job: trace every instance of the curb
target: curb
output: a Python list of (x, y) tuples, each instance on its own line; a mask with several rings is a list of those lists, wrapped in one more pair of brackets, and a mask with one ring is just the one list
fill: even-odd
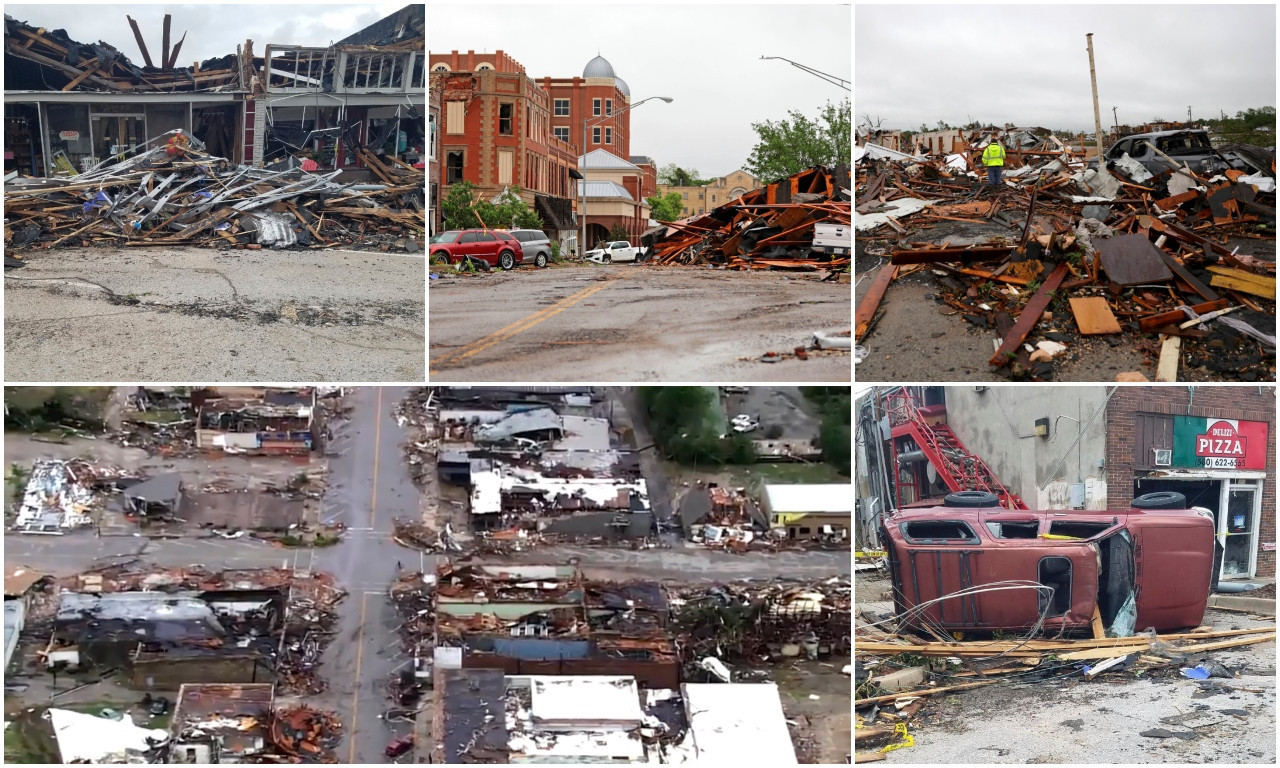
[(1215, 594), (1210, 595), (1208, 606), (1212, 608), (1227, 608), (1250, 611), (1271, 616), (1276, 616), (1276, 600), (1271, 598), (1260, 598), (1235, 595)]

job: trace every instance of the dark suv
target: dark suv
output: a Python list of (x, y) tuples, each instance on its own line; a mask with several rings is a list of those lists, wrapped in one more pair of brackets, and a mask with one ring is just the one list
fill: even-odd
[(530, 263), (539, 268), (545, 267), (551, 256), (550, 240), (546, 234), (540, 230), (526, 229), (514, 229), (509, 231), (521, 244), (524, 257), (524, 263)]
[(520, 242), (507, 231), (486, 229), (449, 230), (433, 237), (434, 242), (429, 245), (432, 259), (446, 260), (453, 265), (466, 260), (480, 261), (491, 267), (496, 266), (508, 271), (524, 261), (524, 254)]
[[(1154, 175), (1172, 169), (1172, 164), (1152, 149), (1152, 145), (1162, 153), (1180, 164), (1186, 164), (1194, 173), (1207, 176), (1232, 168), (1248, 170), (1248, 166), (1232, 152), (1219, 152), (1212, 147), (1208, 132), (1202, 129), (1187, 129), (1152, 132), (1128, 136), (1117, 141), (1106, 153), (1108, 161), (1118, 161), (1126, 153)], [(1090, 161), (1090, 167), (1096, 167), (1096, 158)]]

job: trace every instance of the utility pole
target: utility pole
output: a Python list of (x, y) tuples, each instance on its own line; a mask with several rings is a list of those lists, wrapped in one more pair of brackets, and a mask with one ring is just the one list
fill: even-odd
[(1189, 104), (1188, 109), (1188, 123), (1192, 123), (1192, 108)]
[(1099, 169), (1103, 169), (1102, 135), (1100, 121), (1100, 116), (1092, 40), (1092, 33), (1086, 34), (1089, 59), (1096, 135), (1095, 135), (1099, 161)]
[(1118, 127), (1118, 117), (1116, 111), (1117, 107), (1113, 106), (1113, 127)]

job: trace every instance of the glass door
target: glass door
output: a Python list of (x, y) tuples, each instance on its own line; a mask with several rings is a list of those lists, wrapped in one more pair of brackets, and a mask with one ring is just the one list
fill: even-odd
[(1261, 496), (1259, 486), (1252, 484), (1232, 484), (1224, 481), (1225, 503), (1223, 507), (1224, 513), (1219, 516), (1219, 536), (1224, 545), (1221, 567), (1219, 575), (1220, 579), (1250, 578), (1254, 575), (1256, 566), (1258, 515)]
[(146, 141), (145, 128), (145, 117), (141, 114), (105, 114), (91, 113), (91, 134), (93, 138), (94, 155), (98, 161), (123, 153), (131, 147)]

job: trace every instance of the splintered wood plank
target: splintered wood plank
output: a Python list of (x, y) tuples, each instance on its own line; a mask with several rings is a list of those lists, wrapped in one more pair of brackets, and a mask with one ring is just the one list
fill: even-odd
[(878, 308), (889, 285), (896, 276), (899, 266), (890, 264), (883, 267), (873, 280), (866, 294), (857, 306), (855, 330), (855, 340), (861, 340), (868, 330)]
[(1120, 333), (1122, 330), (1105, 297), (1096, 296), (1090, 297), (1069, 299), (1070, 307), (1081, 334), (1088, 335), (1096, 335)]
[(999, 347), (988, 363), (993, 366), (1004, 367), (1015, 356), (1017, 350), (1034, 327), (1052, 299), (1050, 294), (1060, 286), (1069, 271), (1066, 262), (1060, 262), (1028, 302), (1009, 333), (1005, 334)]
[(1176, 382), (1180, 352), (1181, 338), (1176, 336), (1164, 336), (1157, 366), (1156, 382)]
[(1225, 288), (1242, 292), (1273, 300), (1276, 298), (1276, 278), (1272, 276), (1265, 276), (1242, 270), (1217, 266), (1211, 266), (1207, 268), (1213, 275), (1210, 281), (1210, 286)]

